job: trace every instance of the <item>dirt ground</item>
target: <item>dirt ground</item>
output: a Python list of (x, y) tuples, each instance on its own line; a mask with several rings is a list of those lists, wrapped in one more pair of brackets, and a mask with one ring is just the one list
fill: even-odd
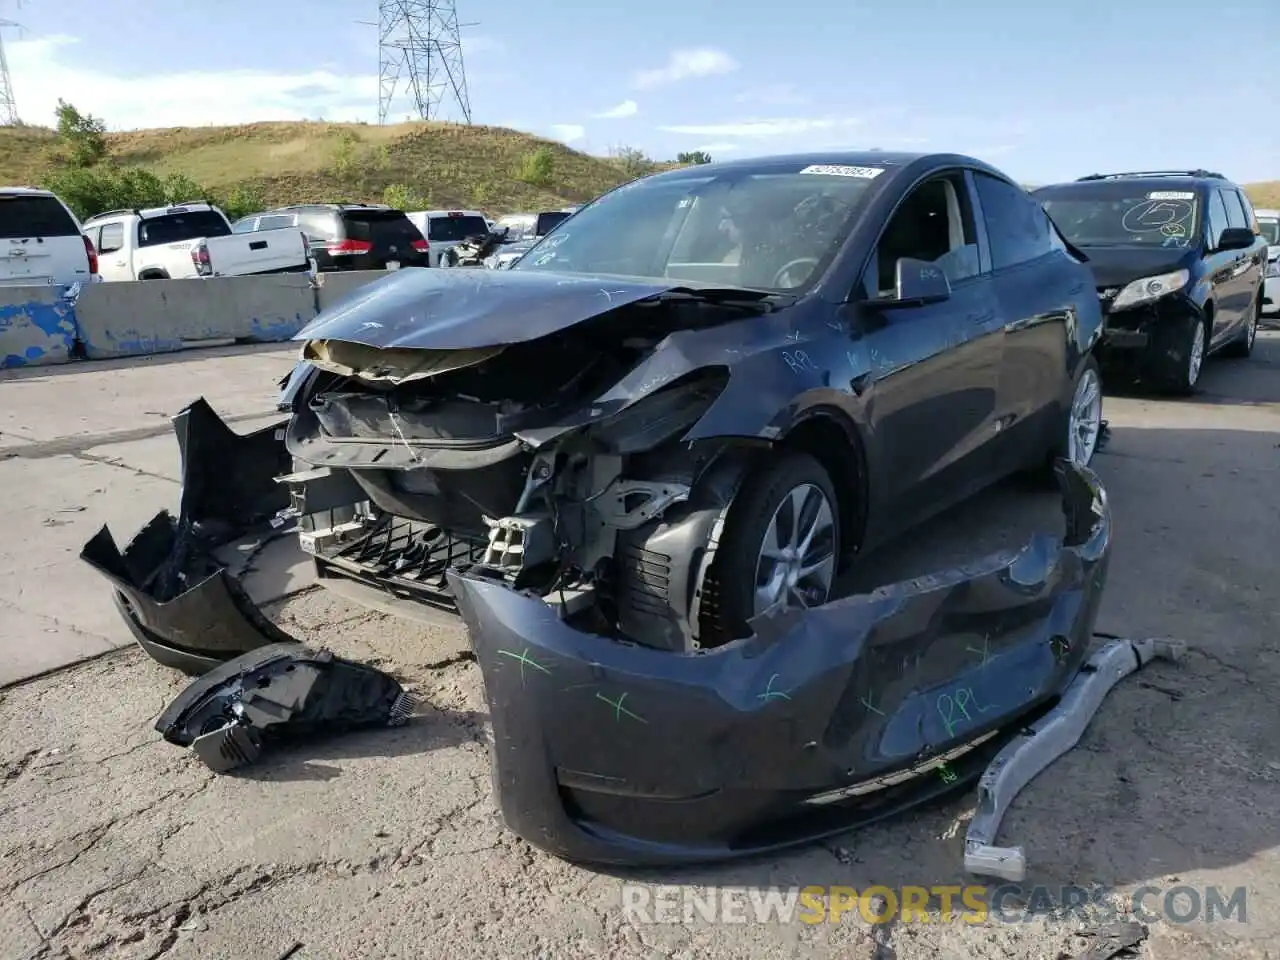
[[(277, 752), (237, 776), (215, 776), (184, 751), (161, 742), (151, 723), (186, 681), (129, 646), (0, 692), (0, 953), (1, 957), (256, 958), (671, 958), (1070, 958), (1089, 947), (1087, 918), (1051, 913), (973, 924), (932, 911), (931, 922), (869, 924), (854, 911), (837, 923), (644, 923), (622, 910), (623, 883), (741, 888), (958, 884), (972, 793), (893, 822), (764, 861), (630, 877), (589, 871), (546, 856), (502, 830), (489, 797), (484, 692), (461, 631), (434, 631), (348, 606), (316, 590), (302, 590), (270, 606), (270, 615), (294, 635), (391, 670), (417, 691), (423, 704), (410, 724)], [(1113, 439), (1096, 463), (1114, 503), (1115, 547), (1099, 628), (1119, 635), (1175, 636), (1192, 647), (1182, 665), (1154, 664), (1117, 687), (1079, 745), (1020, 795), (1000, 840), (1025, 845), (1031, 873), (1023, 887), (1103, 886), (1123, 909), (1137, 887), (1158, 888), (1145, 904), (1155, 910), (1173, 887), (1246, 889), (1246, 917), (1150, 922), (1142, 957), (1280, 957), (1280, 711), (1280, 620), (1275, 583), (1280, 529), (1280, 333), (1265, 333), (1252, 361), (1212, 361), (1195, 400), (1107, 399)], [(83, 412), (74, 428), (37, 431), (36, 382), (0, 382), (0, 480), (19, 532), (51, 553), (37, 564), (25, 559), (16, 542), (0, 551), (3, 660), (39, 663), (42, 643), (73, 630), (59, 610), (105, 597), (106, 583), (74, 566), (79, 544), (103, 522), (100, 505), (110, 502), (113, 530), (123, 538), (176, 493), (171, 466), (146, 466), (170, 443), (166, 425), (121, 433), (114, 418)], [(1055, 499), (1009, 483), (866, 562), (858, 578), (880, 583), (1022, 539), (1037, 525), (1060, 526)], [(173, 412), (202, 389), (222, 412), (266, 414), (270, 390), (233, 402), (228, 381), (193, 362), (114, 370), (99, 388), (138, 416)], [(95, 606), (73, 628), (108, 649), (125, 641), (124, 628)], [(289, 355), (252, 353), (221, 360), (264, 380), (288, 368)], [(169, 406), (148, 409), (137, 391), (162, 377), (188, 380), (165, 391)], [(47, 378), (46, 391), (70, 389), (70, 376)], [(43, 521), (76, 509), (65, 531)], [(83, 457), (97, 443), (114, 449)]]

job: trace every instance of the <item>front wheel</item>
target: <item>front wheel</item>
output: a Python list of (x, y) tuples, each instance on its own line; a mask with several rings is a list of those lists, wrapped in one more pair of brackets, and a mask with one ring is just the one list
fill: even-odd
[(841, 537), (838, 501), (828, 473), (814, 457), (801, 453), (789, 453), (758, 468), (747, 480), (730, 509), (714, 564), (708, 575), (707, 591), (716, 597), (715, 623), (706, 625), (711, 635), (702, 637), (704, 646), (711, 646), (750, 634), (749, 620), (762, 615), (823, 604), (831, 597), (837, 570)]
[(1207, 324), (1197, 318), (1188, 318), (1180, 328), (1169, 330), (1156, 345), (1161, 350), (1159, 362), (1161, 368), (1157, 374), (1159, 380), (1170, 393), (1181, 396), (1189, 396), (1195, 393), (1207, 351)]

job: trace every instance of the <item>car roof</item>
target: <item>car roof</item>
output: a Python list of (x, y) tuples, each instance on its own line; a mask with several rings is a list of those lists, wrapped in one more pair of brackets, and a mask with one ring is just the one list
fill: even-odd
[(648, 176), (644, 180), (679, 179), (701, 171), (766, 171), (779, 167), (830, 165), (884, 167), (890, 178), (909, 168), (917, 170), (928, 167), (969, 167), (1005, 180), (1012, 180), (1004, 172), (977, 158), (963, 154), (947, 152), (916, 152), (871, 150), (855, 151), (845, 150), (773, 155), (713, 162), (709, 164), (681, 167)]
[(421, 211), (428, 217), (432, 217), (445, 218), (453, 215), (472, 216), (484, 219), (484, 214), (478, 211), (473, 210), (457, 209), (450, 209)]
[(28, 186), (0, 186), (0, 193), (15, 195), (21, 195), (55, 197), (56, 196), (52, 191)]

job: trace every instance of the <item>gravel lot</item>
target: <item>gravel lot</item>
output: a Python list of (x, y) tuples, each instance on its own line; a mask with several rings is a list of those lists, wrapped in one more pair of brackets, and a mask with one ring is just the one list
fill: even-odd
[[(239, 777), (215, 777), (185, 752), (160, 742), (151, 722), (186, 681), (138, 653), (108, 602), (106, 584), (76, 560), (80, 545), (105, 521), (124, 539), (156, 510), (177, 500), (176, 457), (167, 418), (201, 392), (242, 430), (271, 419), (272, 380), (288, 370), (291, 350), (213, 350), (170, 360), (17, 373), (0, 378), (0, 518), (11, 533), (0, 550), (0, 681), (10, 681), (79, 657), (97, 657), (0, 691), (0, 953), (3, 957), (256, 958), (446, 957), (776, 958), (1071, 958), (1088, 946), (1083, 918), (1042, 916), (1018, 923), (943, 921), (870, 925), (853, 913), (838, 923), (643, 924), (623, 915), (620, 876), (588, 871), (545, 856), (501, 830), (490, 802), (482, 688), (461, 631), (431, 631), (342, 604), (277, 571), (269, 613), (291, 633), (393, 671), (420, 692), (422, 714), (404, 728), (350, 736), (271, 756)], [(1280, 757), (1276, 700), (1280, 647), (1275, 578), (1280, 506), (1274, 487), (1280, 453), (1280, 333), (1265, 332), (1251, 361), (1211, 361), (1199, 397), (1186, 401), (1108, 398), (1113, 439), (1097, 464), (1111, 494), (1117, 525), (1115, 551), (1099, 628), (1122, 635), (1172, 635), (1192, 645), (1185, 664), (1151, 666), (1116, 689), (1081, 744), (1022, 794), (1000, 837), (1027, 846), (1032, 885), (1246, 887), (1248, 922), (1153, 923), (1143, 955), (1182, 958), (1274, 956), (1280, 935)], [(746, 886), (961, 884), (961, 848), (972, 797), (968, 793), (942, 806), (774, 860), (635, 878), (644, 883)], [(1058, 524), (1055, 498), (1004, 485), (865, 563), (857, 587), (885, 581), (1024, 538), (1035, 525)]]

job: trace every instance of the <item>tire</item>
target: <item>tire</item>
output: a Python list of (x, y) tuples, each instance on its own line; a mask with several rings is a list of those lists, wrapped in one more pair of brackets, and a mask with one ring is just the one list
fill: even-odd
[(829, 534), (819, 533), (811, 545), (809, 559), (830, 552), (831, 573), (824, 589), (817, 589), (814, 580), (796, 585), (802, 589), (807, 586), (814, 588), (807, 601), (807, 606), (816, 606), (830, 599), (839, 562), (841, 539), (839, 503), (831, 479), (822, 465), (811, 455), (795, 452), (767, 461), (750, 474), (731, 505), (712, 568), (708, 573), (703, 593), (715, 598), (712, 622), (703, 624), (701, 640), (702, 646), (714, 646), (750, 634), (749, 621), (757, 615), (756, 584), (762, 561), (760, 553), (776, 513), (794, 492), (803, 491), (808, 498), (820, 493), (830, 515)]
[[(1208, 355), (1208, 320), (1190, 317), (1181, 326), (1165, 332), (1156, 345), (1160, 360), (1156, 376), (1161, 386), (1169, 393), (1179, 396), (1191, 396), (1196, 392), (1204, 362)], [(1199, 344), (1199, 358), (1193, 362), (1197, 340)]]
[(1262, 321), (1262, 309), (1263, 293), (1260, 287), (1255, 302), (1255, 307), (1247, 322), (1244, 330), (1238, 338), (1222, 350), (1223, 356), (1235, 358), (1247, 358), (1252, 354), (1258, 328)]
[[(1058, 459), (1080, 462), (1084, 466), (1090, 466), (1100, 445), (1104, 402), (1101, 369), (1096, 356), (1089, 354), (1073, 382), (1070, 398), (1058, 419), (1054, 439), (1045, 458), (1041, 464), (1027, 472), (1032, 480), (1056, 489), (1057, 482), (1053, 467)], [(1087, 390), (1090, 383), (1096, 392), (1096, 410), (1097, 428), (1083, 461), (1077, 461), (1072, 442), (1073, 419), (1082, 390)]]

